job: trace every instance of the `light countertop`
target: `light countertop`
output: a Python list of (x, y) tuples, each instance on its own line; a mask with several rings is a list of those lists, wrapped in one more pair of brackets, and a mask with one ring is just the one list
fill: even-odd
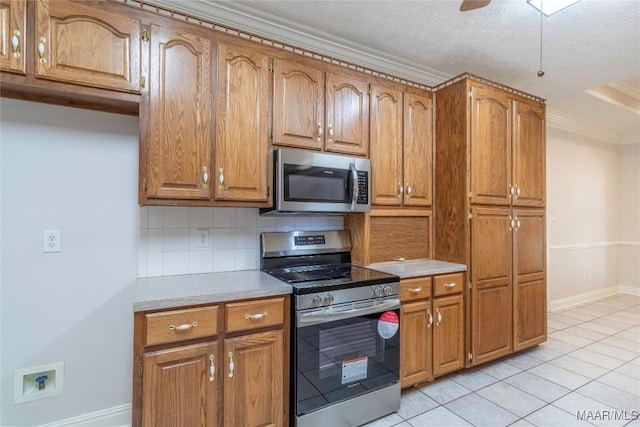
[(259, 270), (246, 270), (215, 273), (196, 274), (141, 278), (136, 280), (133, 307), (134, 312), (212, 303), (289, 294), (293, 291), (291, 286)]
[(365, 267), (375, 270), (399, 276), (401, 278), (406, 278), (444, 274), (466, 271), (467, 269), (466, 265), (430, 259), (418, 260), (399, 261), (376, 263), (368, 265)]

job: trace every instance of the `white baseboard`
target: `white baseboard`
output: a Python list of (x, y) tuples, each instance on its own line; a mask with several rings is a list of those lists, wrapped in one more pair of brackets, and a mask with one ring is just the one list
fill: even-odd
[(42, 427), (131, 427), (131, 403), (118, 406), (74, 417), (39, 426)]
[(577, 305), (587, 303), (597, 299), (617, 294), (622, 292), (619, 285), (610, 287), (595, 291), (585, 293), (549, 302), (549, 311), (553, 312), (571, 307)]
[(623, 285), (619, 286), (620, 292), (621, 293), (627, 294), (629, 295), (640, 296), (640, 287), (626, 286), (621, 286)]

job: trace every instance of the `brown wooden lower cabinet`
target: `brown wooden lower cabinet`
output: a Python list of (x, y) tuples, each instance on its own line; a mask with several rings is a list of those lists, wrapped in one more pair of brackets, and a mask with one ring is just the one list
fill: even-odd
[(464, 272), (433, 277), (420, 277), (401, 280), (401, 299), (401, 386), (404, 388), (424, 382), (464, 367), (464, 316), (464, 299), (462, 293), (464, 281)]
[(188, 426), (217, 426), (217, 402), (218, 398), (217, 387), (218, 379), (209, 375), (210, 366), (215, 365), (218, 343), (214, 341), (150, 352), (144, 355), (144, 381), (143, 412), (142, 425), (147, 426), (161, 427)]
[[(252, 427), (263, 426), (286, 427), (288, 423), (289, 345), (289, 295), (269, 298), (225, 303), (214, 305), (134, 313), (134, 365), (132, 427), (196, 426), (201, 427)], [(266, 312), (270, 315), (256, 316)]]

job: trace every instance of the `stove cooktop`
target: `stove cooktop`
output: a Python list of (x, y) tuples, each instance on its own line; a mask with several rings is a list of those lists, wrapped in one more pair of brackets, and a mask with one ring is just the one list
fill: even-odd
[(349, 264), (333, 264), (329, 265), (303, 266), (265, 270), (265, 272), (293, 286), (294, 294), (304, 294), (374, 285), (398, 282), (399, 278), (397, 276)]

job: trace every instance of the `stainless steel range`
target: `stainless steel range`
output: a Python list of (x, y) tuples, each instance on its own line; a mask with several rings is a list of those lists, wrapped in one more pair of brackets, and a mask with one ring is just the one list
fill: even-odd
[(400, 405), (399, 360), (400, 320), (399, 277), (351, 265), (351, 241), (349, 231), (291, 232), (261, 233), (261, 269), (293, 286), (292, 329), (291, 424), (297, 426), (358, 426), (398, 410)]

